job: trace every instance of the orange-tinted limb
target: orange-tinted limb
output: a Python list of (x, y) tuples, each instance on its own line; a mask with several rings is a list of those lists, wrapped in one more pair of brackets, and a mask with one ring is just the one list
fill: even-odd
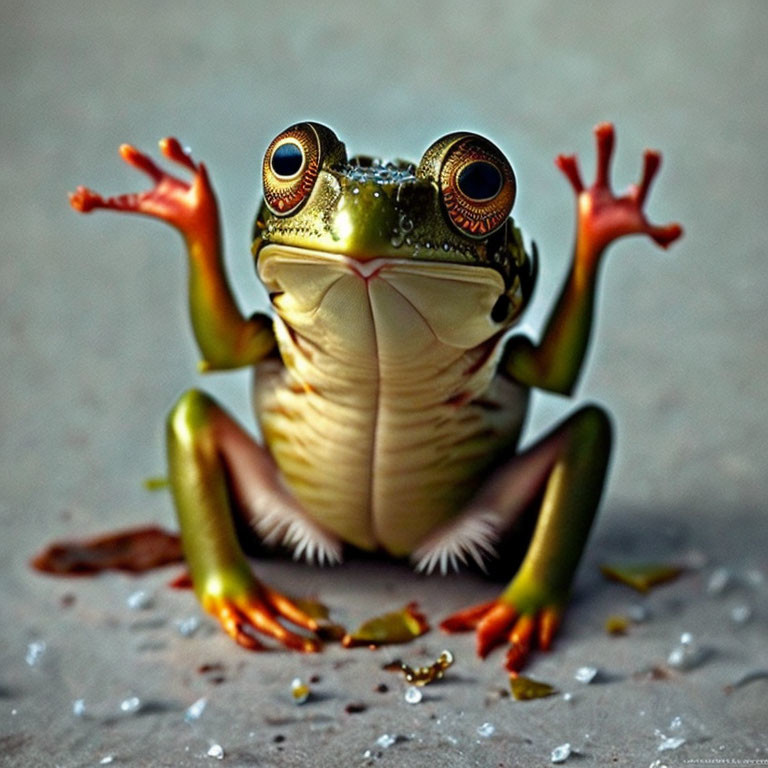
[(577, 232), (571, 269), (538, 346), (523, 336), (512, 337), (507, 345), (502, 366), (512, 378), (526, 385), (566, 394), (571, 393), (581, 371), (592, 330), (598, 269), (606, 248), (616, 240), (629, 235), (646, 235), (664, 249), (683, 234), (680, 224), (653, 225), (649, 222), (643, 209), (651, 184), (660, 166), (661, 155), (657, 152), (649, 150), (645, 152), (640, 183), (631, 186), (625, 195), (618, 197), (612, 192), (610, 184), (610, 168), (615, 138), (613, 126), (609, 123), (602, 123), (595, 128), (597, 159), (595, 182), (587, 188), (583, 182), (576, 157), (572, 155), (560, 155), (555, 163), (569, 181), (576, 195)]
[(229, 285), (224, 269), (218, 208), (214, 191), (204, 164), (196, 162), (174, 137), (160, 141), (160, 150), (165, 157), (193, 174), (191, 182), (184, 181), (164, 171), (148, 156), (126, 143), (120, 147), (120, 155), (125, 162), (148, 176), (154, 187), (143, 192), (104, 197), (83, 186), (70, 195), (70, 203), (75, 210), (85, 213), (98, 209), (104, 209), (145, 215), (162, 220), (177, 229), (183, 236), (189, 256), (189, 277), (188, 286), (190, 315), (195, 336), (203, 358), (200, 365), (203, 370), (233, 368), (255, 364), (266, 356), (275, 345), (271, 319), (259, 313), (248, 319), (241, 314)]
[(286, 647), (302, 651), (317, 651), (321, 647), (317, 637), (298, 634), (282, 624), (283, 620), (311, 632), (318, 630), (319, 623), (280, 592), (263, 584), (254, 576), (238, 542), (233, 519), (233, 499), (249, 498), (253, 504), (284, 505), (288, 515), (290, 499), (281, 497), (275, 483), (273, 464), (264, 451), (208, 396), (197, 391), (191, 391), (182, 396), (168, 418), (168, 445), (169, 471), (184, 551), (194, 589), (204, 609), (216, 617), (226, 632), (239, 644), (252, 650), (260, 649), (263, 645), (254, 639), (253, 632), (273, 638)]

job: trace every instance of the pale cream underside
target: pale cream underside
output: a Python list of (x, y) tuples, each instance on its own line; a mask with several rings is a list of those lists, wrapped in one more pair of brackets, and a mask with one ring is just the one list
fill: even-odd
[(454, 516), (475, 489), (502, 446), (514, 446), (523, 419), (527, 392), (494, 374), (500, 353), (499, 328), (490, 318), (493, 305), (504, 290), (502, 278), (492, 269), (468, 265), (386, 259), (361, 262), (342, 256), (270, 244), (259, 253), (259, 273), (274, 300), (276, 335), (284, 366), (267, 363), (256, 369), (255, 408), (266, 442), (286, 482), (309, 516), (345, 541), (367, 549), (382, 547), (395, 555), (408, 555), (429, 532)]

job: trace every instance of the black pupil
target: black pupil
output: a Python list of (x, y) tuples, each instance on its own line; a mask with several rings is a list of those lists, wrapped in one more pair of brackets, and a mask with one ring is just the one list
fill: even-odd
[(279, 176), (284, 177), (291, 177), (297, 174), (301, 168), (303, 161), (303, 154), (299, 146), (291, 142), (286, 142), (276, 148), (272, 154), (271, 161), (271, 166), (274, 173)]
[(483, 161), (475, 161), (463, 168), (458, 175), (457, 183), (460, 190), (467, 198), (474, 200), (483, 200), (495, 197), (501, 189), (502, 179), (500, 171), (493, 164)]

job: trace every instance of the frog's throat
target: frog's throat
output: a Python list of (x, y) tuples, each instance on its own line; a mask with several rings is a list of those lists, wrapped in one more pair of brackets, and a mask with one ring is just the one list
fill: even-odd
[[(430, 531), (453, 516), (466, 501), (497, 451), (515, 435), (521, 419), (520, 408), (504, 405), (515, 399), (488, 394), (498, 361), (503, 327), (492, 320), (492, 309), (505, 285), (496, 270), (471, 265), (382, 258), (361, 263), (347, 256), (271, 244), (261, 250), (258, 269), (278, 314), (275, 329), (285, 369), (257, 372), (256, 397), (262, 433), (289, 487), (313, 519), (346, 541), (366, 549), (383, 548), (399, 557), (411, 554)], [(471, 405), (479, 397), (495, 400), (493, 409)]]

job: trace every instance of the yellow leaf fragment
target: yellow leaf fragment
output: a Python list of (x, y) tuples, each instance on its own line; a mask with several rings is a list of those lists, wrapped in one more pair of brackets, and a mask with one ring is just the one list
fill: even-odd
[(529, 700), (551, 696), (557, 692), (552, 685), (512, 673), (510, 676), (510, 686), (513, 695), (516, 700)]
[(613, 614), (606, 619), (605, 625), (605, 629), (608, 634), (615, 636), (624, 635), (627, 633), (630, 623), (629, 619), (622, 615)]
[(642, 593), (649, 591), (654, 586), (673, 580), (685, 570), (678, 565), (655, 563), (628, 564), (615, 563), (601, 565), (601, 573), (608, 579), (625, 584)]
[(323, 640), (330, 641), (340, 641), (346, 634), (346, 629), (342, 626), (329, 620), (330, 610), (326, 605), (316, 599), (303, 597), (297, 598), (291, 597), (291, 601), (300, 609), (309, 616), (318, 621), (319, 625), (317, 633)]
[(362, 623), (355, 632), (346, 634), (342, 640), (342, 644), (346, 647), (354, 647), (363, 645), (376, 646), (386, 644), (396, 644), (409, 642), (428, 631), (429, 627), (425, 617), (418, 610), (416, 603), (410, 603), (401, 610), (374, 617)]
[(170, 479), (166, 476), (152, 476), (144, 479), (143, 486), (147, 491), (156, 491), (163, 490), (170, 487)]

